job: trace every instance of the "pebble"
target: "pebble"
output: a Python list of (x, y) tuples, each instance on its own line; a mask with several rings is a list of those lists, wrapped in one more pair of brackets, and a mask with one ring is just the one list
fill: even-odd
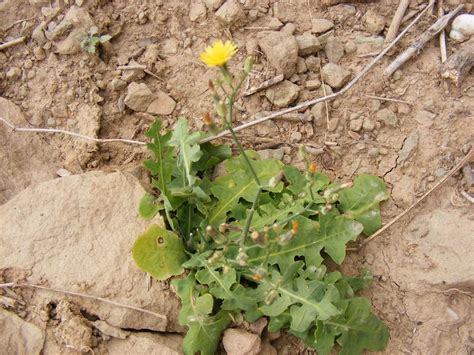
[(139, 84), (135, 82), (133, 82), (128, 85), (127, 94), (124, 100), (125, 105), (134, 111), (142, 112), (146, 111), (149, 105), (150, 105), (154, 98), (153, 94), (146, 84), (142, 83)]
[(397, 127), (398, 125), (398, 118), (394, 112), (389, 109), (383, 109), (379, 111), (378, 111), (375, 116), (378, 121), (382, 121), (386, 126), (393, 127)]
[(23, 67), (27, 69), (31, 69), (33, 67), (33, 63), (32, 60), (28, 59), (26, 59), (24, 63)]
[(292, 143), (296, 143), (300, 142), (302, 138), (302, 134), (300, 132), (296, 131), (297, 132), (292, 132), (290, 138), (290, 139)]
[(243, 10), (238, 2), (234, 0), (227, 0), (216, 12), (215, 14), (218, 20), (222, 23), (226, 25), (231, 25), (242, 19), (245, 15)]
[(309, 70), (316, 73), (319, 73), (321, 65), (321, 59), (318, 57), (312, 56), (310, 56), (305, 59), (306, 65), (308, 69)]
[(281, 32), (283, 32), (289, 35), (293, 35), (295, 33), (296, 29), (296, 25), (293, 23), (289, 22), (282, 27), (284, 28), (281, 28)]
[(218, 9), (223, 4), (224, 0), (203, 0), (203, 1), (207, 8), (213, 11)]
[(358, 55), (362, 55), (374, 53), (381, 51), (383, 47), (383, 43), (384, 41), (383, 37), (379, 36), (358, 36), (355, 38), (355, 42), (357, 47), (357, 53)]
[(376, 158), (379, 154), (379, 149), (376, 147), (372, 147), (368, 149), (368, 156), (372, 158)]
[(306, 56), (310, 55), (315, 54), (321, 49), (321, 43), (316, 36), (315, 36), (310, 33), (307, 32), (303, 34), (295, 37), (297, 42), (298, 48), (298, 55), (302, 56)]
[(287, 78), (291, 77), (296, 71), (296, 67), (298, 55), (298, 45), (295, 37), (284, 32), (268, 31), (259, 39), (258, 43), (261, 49), (267, 58), (271, 66), (277, 70), (277, 72), (283, 74)]
[(297, 98), (299, 94), (300, 90), (299, 86), (294, 84), (288, 80), (284, 80), (284, 81), (267, 89), (265, 95), (271, 103), (281, 108), (287, 107), (294, 102)]
[(342, 58), (344, 54), (344, 44), (337, 38), (331, 37), (327, 42), (325, 48), (326, 55), (330, 63), (334, 63), (337, 64)]
[(314, 79), (312, 80), (308, 80), (305, 85), (308, 90), (314, 90), (319, 88), (320, 86), (321, 88), (321, 81), (318, 79)]
[(192, 0), (190, 5), (189, 12), (189, 17), (192, 22), (197, 21), (197, 20), (206, 16), (206, 8), (204, 4), (201, 0)]
[(312, 27), (311, 32), (316, 33), (316, 34), (323, 33), (328, 31), (334, 27), (334, 23), (331, 21), (326, 19), (320, 18), (316, 18), (312, 20)]
[(285, 153), (284, 149), (283, 148), (279, 148), (277, 149), (270, 149), (258, 150), (257, 152), (262, 160), (267, 159), (269, 159), (282, 160)]
[(225, 330), (222, 342), (225, 350), (228, 355), (257, 355), (260, 351), (261, 345), (261, 341), (260, 337), (256, 334), (251, 333), (241, 329), (230, 328)]
[(410, 105), (403, 103), (398, 103), (397, 108), (399, 113), (404, 114), (409, 114), (411, 110)]
[(344, 48), (345, 52), (349, 54), (353, 53), (357, 50), (357, 46), (355, 42), (356, 41), (350, 40), (349, 41), (348, 40), (344, 46)]
[(339, 89), (349, 81), (351, 77), (351, 71), (339, 65), (332, 63), (327, 63), (322, 69), (322, 75), (325, 82), (330, 86), (335, 89)]
[(351, 131), (358, 132), (362, 129), (363, 121), (363, 119), (362, 118), (358, 118), (350, 121), (350, 127), (349, 127)]
[(161, 91), (156, 94), (156, 97), (147, 108), (147, 112), (153, 115), (170, 115), (174, 110), (176, 106), (176, 102), (168, 95)]
[(362, 128), (366, 131), (370, 132), (374, 130), (375, 128), (375, 123), (372, 119), (368, 118), (365, 118), (363, 124)]
[(369, 9), (366, 13), (363, 18), (363, 21), (367, 30), (371, 33), (373, 34), (377, 34), (381, 33), (384, 29), (386, 23), (385, 18), (372, 9)]
[(126, 87), (127, 86), (127, 82), (121, 79), (115, 78), (106, 86), (112, 91), (118, 91)]
[(148, 19), (148, 17), (146, 13), (144, 12), (140, 12), (138, 15), (138, 24), (143, 25), (147, 23)]
[(433, 123), (433, 121), (436, 116), (437, 115), (433, 113), (426, 110), (419, 110), (415, 116), (415, 119), (418, 123), (422, 125), (431, 126)]
[(29, 80), (33, 79), (36, 75), (36, 72), (33, 70), (29, 70), (27, 73), (27, 79)]
[(304, 59), (305, 58), (298, 57), (296, 68), (297, 73), (300, 74), (306, 73), (308, 70), (306, 63)]
[(311, 113), (313, 117), (313, 121), (316, 127), (321, 127), (325, 124), (326, 120), (326, 109), (324, 101), (319, 103), (315, 104), (311, 109)]
[(393, 80), (397, 81), (401, 79), (402, 75), (402, 74), (401, 70), (396, 70), (393, 75), (393, 77), (392, 75)]
[(280, 30), (283, 26), (283, 23), (278, 19), (274, 17), (271, 17), (267, 23), (266, 21), (265, 27), (267, 27), (271, 30), (275, 30), (276, 31)]
[(36, 60), (40, 61), (45, 59), (46, 58), (46, 54), (43, 48), (39, 47), (35, 47), (33, 50), (33, 54), (34, 54)]
[(337, 129), (339, 121), (339, 118), (337, 117), (331, 117), (328, 122), (328, 126), (327, 128), (329, 132), (333, 132)]
[(10, 80), (12, 80), (17, 78), (21, 76), (21, 69), (17, 67), (12, 67), (7, 71), (6, 76), (6, 78)]

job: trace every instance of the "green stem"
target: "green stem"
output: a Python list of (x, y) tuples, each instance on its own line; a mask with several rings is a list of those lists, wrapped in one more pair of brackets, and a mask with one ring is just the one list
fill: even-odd
[(257, 191), (256, 196), (254, 200), (251, 208), (247, 217), (245, 225), (241, 235), (240, 241), (240, 245), (243, 249), (244, 245), (245, 239), (249, 231), (252, 219), (255, 212), (256, 211), (262, 189), (262, 187), (259, 187)]

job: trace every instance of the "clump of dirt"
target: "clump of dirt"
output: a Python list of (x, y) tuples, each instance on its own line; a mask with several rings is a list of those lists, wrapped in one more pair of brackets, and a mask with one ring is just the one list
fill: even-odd
[[(192, 128), (203, 129), (202, 115), (213, 110), (207, 84), (216, 72), (199, 61), (198, 55), (213, 39), (232, 39), (240, 49), (230, 68), (238, 70), (247, 55), (255, 56), (255, 64), (243, 92), (283, 73), (273, 85), (237, 100), (236, 125), (280, 109), (335, 92), (362, 70), (384, 46), (384, 37), (397, 6), (391, 1), (380, 1), (375, 3), (334, 1), (334, 6), (324, 7), (317, 1), (231, 0), (128, 1), (78, 0), (74, 1), (8, 0), (0, 2), (0, 39), (5, 42), (24, 36), (25, 41), (0, 51), (0, 116), (17, 126), (68, 130), (95, 138), (123, 138), (140, 142), (147, 141), (144, 133), (158, 114), (165, 128), (171, 128), (179, 115), (188, 117)], [(436, 184), (471, 148), (473, 140), (474, 77), (467, 74), (457, 87), (441, 76), (440, 49), (436, 38), (388, 79), (381, 74), (392, 59), (433, 23), (433, 16), (424, 16), (387, 56), (344, 95), (240, 132), (244, 145), (281, 158), (285, 163), (304, 164), (297, 155), (298, 145), (303, 143), (320, 168), (337, 179), (350, 180), (363, 171), (383, 177), (391, 189), (391, 200), (383, 206), (383, 221), (390, 221)], [(365, 293), (370, 296), (380, 317), (390, 326), (391, 340), (385, 353), (468, 353), (473, 350), (472, 305), (473, 282), (470, 234), (474, 227), (469, 202), (460, 191), (473, 192), (459, 172), (422, 205), (362, 249), (350, 254), (344, 269), (352, 274), (365, 265), (376, 275), (376, 282)], [(60, 134), (14, 133), (0, 121), (0, 211), (6, 211), (0, 219), (8, 225), (6, 205), (22, 203), (35, 212), (34, 192), (40, 190), (45, 205), (52, 202), (45, 186), (20, 192), (28, 186), (57, 177), (95, 171), (131, 170), (137, 177), (143, 175), (135, 168), (147, 155), (144, 145), (87, 141)], [(14, 320), (18, 327), (30, 327), (21, 322), (35, 323), (46, 340), (44, 353), (63, 353), (69, 343), (77, 352), (90, 347), (97, 354), (135, 348), (179, 352), (181, 336), (156, 334), (148, 330), (183, 332), (181, 328), (148, 321), (142, 329), (136, 324), (137, 316), (124, 312), (113, 315), (112, 306), (83, 301), (70, 317), (59, 318), (62, 328), (50, 318), (49, 301), (65, 302), (60, 295), (38, 296), (43, 290), (17, 289), (2, 292), (2, 305), (22, 318)], [(119, 298), (121, 302), (131, 299), (157, 310), (167, 305), (135, 296), (146, 290), (129, 261), (127, 231), (119, 231), (124, 252), (115, 262), (127, 261), (123, 275), (134, 274), (133, 282), (117, 277), (107, 282), (120, 288), (106, 295), (95, 280), (74, 272), (74, 279), (61, 279), (62, 287)], [(29, 258), (31, 265), (1, 265), (3, 282), (15, 282), (29, 279), (48, 284), (53, 276), (39, 273), (46, 260)], [(81, 311), (87, 311), (119, 328), (131, 323), (139, 331), (124, 339), (106, 337)], [(111, 34), (111, 41), (102, 45), (94, 56), (80, 49), (80, 39), (91, 26), (97, 26), (99, 34)], [(293, 337), (285, 334), (262, 343), (269, 352), (274, 346), (279, 353), (307, 353), (305, 346)], [(30, 228), (24, 229), (32, 235), (31, 248), (24, 253), (53, 256), (60, 251), (46, 238), (42, 243), (41, 222), (36, 233)], [(95, 180), (87, 174), (89, 193), (103, 189), (106, 179), (128, 180), (115, 176)], [(93, 238), (80, 245), (84, 253), (97, 252), (102, 240)], [(81, 339), (66, 338), (68, 323), (85, 328)], [(420, 11), (424, 1), (412, 1), (406, 15), (411, 17)], [(152, 286), (175, 303), (166, 284)], [(447, 39), (449, 57), (463, 46)], [(135, 208), (120, 198), (130, 222)], [(72, 236), (79, 238), (81, 226), (71, 218)], [(3, 247), (0, 261), (16, 251)], [(459, 1), (446, 1), (445, 12), (452, 10)], [(97, 205), (90, 218), (100, 218), (102, 209)], [(104, 200), (104, 210), (114, 210), (113, 202)], [(131, 196), (141, 190), (133, 181)], [(69, 204), (69, 214), (81, 218)], [(464, 12), (472, 12), (472, 5), (466, 4)], [(21, 222), (15, 232), (21, 238)], [(25, 220), (19, 211), (14, 218)], [(128, 226), (130, 233), (140, 225)], [(90, 226), (91, 235), (99, 230)], [(61, 191), (67, 195), (67, 183)]]

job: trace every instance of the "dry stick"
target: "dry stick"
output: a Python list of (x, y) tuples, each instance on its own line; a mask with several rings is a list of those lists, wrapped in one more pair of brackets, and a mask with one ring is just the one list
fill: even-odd
[(18, 38), (2, 44), (0, 44), (0, 50), (2, 50), (8, 48), (17, 44), (23, 43), (25, 41), (26, 37), (23, 36), (23, 37)]
[(284, 76), (285, 75), (281, 74), (279, 75), (274, 77), (270, 79), (263, 82), (257, 86), (251, 88), (247, 91), (246, 91), (241, 95), (244, 97), (249, 96), (260, 91), (265, 89), (276, 84), (284, 80)]
[[(237, 132), (247, 128), (274, 118), (309, 106), (335, 98), (345, 93), (372, 69), (373, 66), (407, 33), (410, 28), (414, 26), (427, 11), (431, 5), (427, 5), (409, 25), (398, 35), (396, 39), (376, 56), (358, 75), (338, 92), (327, 96), (306, 101), (293, 107), (290, 107), (275, 113), (241, 125), (234, 128), (234, 132)], [(213, 140), (231, 134), (227, 129), (217, 135), (203, 139), (200, 143), (208, 142)]]
[(38, 285), (23, 283), (19, 284), (15, 283), (6, 283), (4, 284), (0, 284), (0, 288), (4, 288), (23, 287), (37, 289), (45, 290), (75, 296), (96, 300), (116, 306), (133, 310), (152, 315), (162, 319), (167, 320), (166, 316), (141, 308), (113, 301), (100, 297), (81, 293), (70, 291), (53, 288)]
[(134, 144), (141, 145), (146, 145), (145, 142), (133, 140), (116, 138), (108, 139), (101, 139), (88, 136), (61, 129), (45, 128), (31, 128), (17, 127), (5, 119), (0, 116), (0, 121), (4, 122), (8, 126), (12, 129), (13, 132), (23, 132), (46, 133), (58, 133), (72, 136), (87, 140), (89, 140), (101, 143), (119, 142), (124, 143)]
[[(444, 28), (439, 35), (439, 39), (441, 58), (441, 63), (442, 63), (446, 62), (447, 58), (446, 36), (446, 35)], [(444, 16), (443, 4), (443, 0), (439, 0), (438, 5), (438, 16)]]
[(381, 97), (373, 95), (368, 95), (366, 94), (365, 96), (372, 99), (377, 99), (377, 100), (393, 102), (402, 103), (410, 105), (412, 105), (415, 103), (399, 99), (389, 98)]
[(380, 235), (391, 226), (407, 214), (435, 190), (443, 184), (450, 177), (466, 164), (474, 155), (474, 149), (471, 149), (469, 153), (457, 164), (440, 180), (428, 191), (420, 198), (413, 204), (408, 208), (375, 233), (363, 241), (357, 249), (359, 249), (363, 247), (372, 240)]
[(384, 42), (387, 43), (391, 43), (396, 36), (398, 32), (401, 22), (408, 7), (410, 2), (410, 0), (400, 0), (400, 2), (392, 20), (392, 21), (387, 31), (387, 34)]
[(448, 14), (440, 18), (426, 31), (420, 36), (404, 51), (385, 69), (384, 74), (387, 77), (391, 76), (395, 71), (412, 57), (416, 55), (424, 46), (428, 42), (442, 30), (446, 27), (452, 18), (465, 6), (461, 4)]
[(468, 41), (462, 44), (459, 50), (454, 53), (443, 65), (441, 71), (441, 76), (444, 78), (450, 80), (454, 84), (459, 87), (474, 65), (474, 37)]

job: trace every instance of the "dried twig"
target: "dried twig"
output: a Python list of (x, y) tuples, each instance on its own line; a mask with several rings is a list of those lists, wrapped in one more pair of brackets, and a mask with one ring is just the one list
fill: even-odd
[[(440, 49), (441, 59), (441, 63), (442, 63), (446, 62), (447, 58), (446, 36), (445, 30), (440, 31), (439, 39)], [(439, 17), (444, 16), (443, 1), (444, 0), (439, 0), (438, 3), (438, 15)]]
[(24, 42), (26, 38), (26, 37), (23, 36), (5, 43), (1, 44), (0, 45), (0, 50), (2, 50), (10, 47)]
[(399, 99), (389, 98), (382, 97), (371, 95), (364, 95), (367, 97), (373, 99), (377, 99), (377, 100), (393, 102), (402, 103), (410, 105), (412, 105), (415, 103)]
[(386, 77), (390, 76), (400, 67), (412, 57), (416, 55), (424, 46), (424, 45), (446, 27), (450, 21), (458, 12), (462, 10), (463, 5), (459, 5), (458, 7), (446, 15), (440, 18), (426, 31), (421, 35), (404, 51), (385, 69), (384, 74)]
[(285, 75), (281, 74), (279, 75), (274, 77), (270, 79), (265, 81), (258, 85), (254, 87), (252, 87), (247, 91), (242, 94), (243, 97), (249, 96), (260, 91), (265, 89), (276, 84), (284, 80), (284, 76)]
[[(234, 128), (235, 132), (239, 131), (285, 114), (305, 108), (320, 102), (322, 102), (333, 99), (345, 93), (370, 71), (375, 64), (409, 31), (429, 9), (429, 4), (417, 16), (397, 37), (394, 41), (383, 50), (352, 80), (338, 92), (327, 96), (306, 101), (293, 107), (290, 107), (275, 113), (241, 125)], [(226, 130), (216, 135), (205, 139), (201, 142), (207, 142), (230, 134), (229, 130)]]
[(469, 73), (471, 69), (474, 65), (474, 38), (471, 38), (469, 41), (464, 43), (458, 51), (449, 58), (443, 66), (442, 71), (442, 77), (451, 81), (457, 86), (459, 87), (465, 77)]
[(2, 29), (2, 31), (6, 32), (7, 31), (14, 27), (16, 25), (24, 22), (31, 21), (37, 18), (35, 17), (30, 17), (32, 18), (21, 19), (14, 22)]
[(125, 304), (110, 300), (97, 296), (59, 289), (43, 286), (25, 283), (3, 283), (5, 284), (0, 284), (0, 288), (9, 288), (20, 287), (38, 289), (75, 296), (84, 298), (91, 299), (110, 304), (116, 306), (133, 310), (144, 313), (149, 314), (161, 319), (167, 320), (167, 317), (158, 313), (141, 308)]
[(395, 223), (407, 214), (420, 203), (429, 195), (443, 184), (450, 177), (463, 167), (466, 163), (470, 161), (474, 155), (474, 149), (471, 149), (469, 153), (457, 164), (440, 180), (428, 191), (407, 209), (404, 211), (375, 233), (363, 241), (357, 249), (361, 248), (368, 244), (372, 240), (379, 236), (389, 228)]
[(400, 0), (400, 2), (389, 27), (385, 38), (385, 43), (391, 43), (396, 36), (398, 32), (400, 25), (407, 8), (408, 8), (410, 1), (411, 0)]

